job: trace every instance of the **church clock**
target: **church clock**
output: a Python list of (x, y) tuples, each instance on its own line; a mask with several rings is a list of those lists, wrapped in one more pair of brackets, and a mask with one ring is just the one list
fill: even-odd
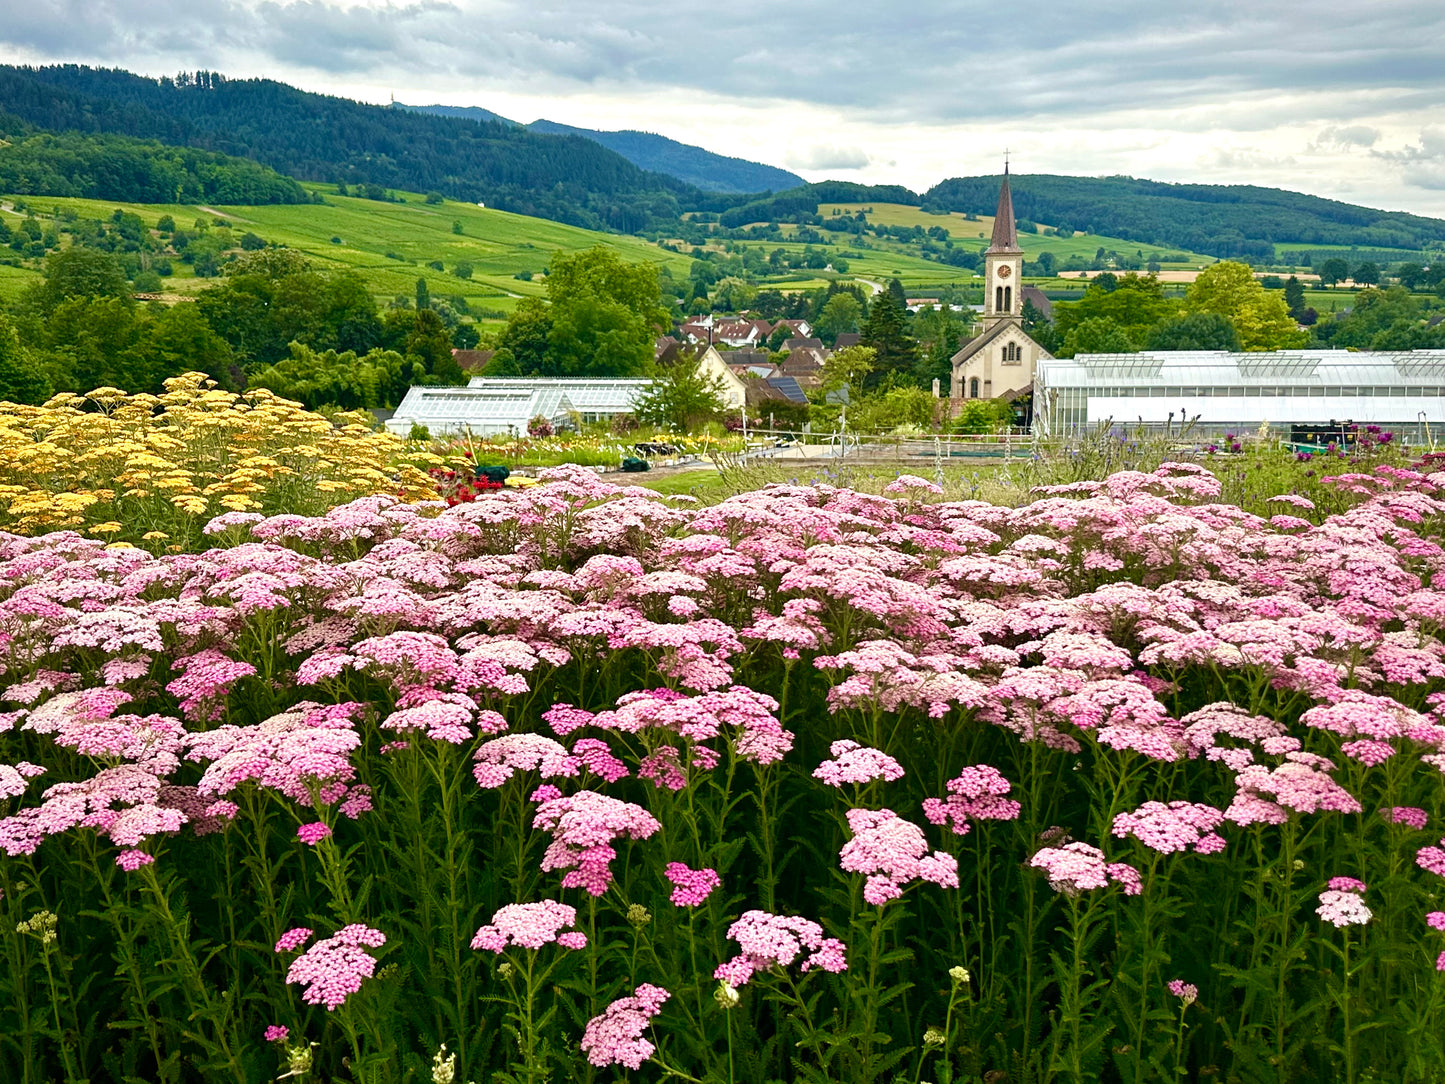
[(1011, 275), (1011, 267), (1006, 264), (999, 267), (997, 271), (998, 278), (1005, 279)]

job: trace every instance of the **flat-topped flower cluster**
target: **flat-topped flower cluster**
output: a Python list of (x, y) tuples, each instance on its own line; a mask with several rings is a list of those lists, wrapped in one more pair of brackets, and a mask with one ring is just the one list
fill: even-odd
[[(1290, 515), (1264, 519), (1216, 502), (1218, 482), (1198, 466), (1179, 464), (1041, 491), (1023, 508), (940, 501), (926, 487), (902, 486), (898, 500), (825, 487), (774, 486), (703, 508), (562, 467), (531, 488), (488, 492), (454, 508), (372, 495), (317, 515), (228, 513), (207, 528), (217, 549), (159, 556), (62, 531), (31, 538), (0, 534), (0, 743), (0, 851), (7, 908), (32, 895), (70, 916), (94, 904), (65, 892), (186, 892), (196, 909), (190, 937), (229, 948), (197, 953), (198, 988), (302, 985), (302, 1001), (345, 1015), (389, 982), (431, 1005), (472, 990), (471, 1024), (529, 957), (588, 976), (564, 983), (568, 1018), (591, 1021), (575, 1058), (638, 1067), (668, 1034), (701, 1059), (711, 1038), (697, 1006), (830, 987), (845, 1005), (862, 955), (944, 975), (961, 960), (1005, 1017), (1069, 987), (1014, 986), (1048, 962), (1056, 918), (1031, 926), (1040, 944), (988, 943), (977, 915), (1033, 907), (1086, 916), (1226, 880), (1264, 909), (1271, 885), (1320, 859), (1334, 878), (1312, 909), (1300, 891), (1289, 897), (1288, 920), (1416, 938), (1445, 872), (1438, 846), (1445, 709), (1445, 477), (1394, 470), (1373, 480), (1352, 509), (1316, 524)], [(1159, 944), (1212, 1013), (1231, 995), (1223, 929), (1198, 942), (1216, 901), (1205, 899), (1146, 948), (1125, 930), (1108, 949), (1167, 994)], [(447, 1043), (461, 1080), (507, 1065), (428, 1010), (412, 1008), (414, 1034)], [(135, 1008), (120, 956), (97, 986), (118, 1019)], [(306, 1016), (295, 1002), (289, 1029), (321, 1037), (326, 1065), (343, 1056), (326, 1016)], [(337, 930), (277, 971), (273, 953), (298, 951), (316, 929)], [(257, 901), (240, 920), (227, 891)], [(1433, 974), (1438, 945), (1417, 948)], [(731, 993), (701, 994), (711, 975)]]

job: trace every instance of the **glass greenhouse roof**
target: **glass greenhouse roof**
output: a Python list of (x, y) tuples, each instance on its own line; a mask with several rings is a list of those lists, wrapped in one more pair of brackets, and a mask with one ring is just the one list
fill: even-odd
[(1147, 351), (1139, 353), (1081, 355), (1071, 359), (1040, 358), (1036, 368), (1036, 380), (1050, 388), (1087, 388), (1124, 385), (1175, 386), (1354, 386), (1437, 385), (1445, 383), (1445, 350), (1418, 350), (1406, 352), (1366, 352), (1319, 350), (1235, 353), (1220, 351)]
[(524, 430), (531, 419), (540, 415), (550, 420), (569, 415), (575, 409), (562, 388), (536, 388), (528, 390), (500, 389), (412, 387), (395, 411), (395, 417), (409, 419), (425, 425), (439, 424), (445, 427), (500, 428), (514, 427)]
[(632, 410), (638, 397), (653, 381), (646, 379), (599, 379), (475, 377), (469, 382), (468, 389), (508, 390), (529, 391), (534, 389), (559, 392), (565, 395), (573, 410), (584, 413), (626, 413)]

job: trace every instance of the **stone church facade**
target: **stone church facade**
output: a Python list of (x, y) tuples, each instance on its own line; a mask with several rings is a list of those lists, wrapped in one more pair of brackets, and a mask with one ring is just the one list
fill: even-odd
[(1008, 175), (1006, 166), (990, 246), (984, 254), (985, 270), (984, 309), (980, 334), (966, 342), (952, 358), (950, 396), (953, 400), (1012, 398), (1031, 389), (1037, 360), (1051, 356), (1024, 331), (1022, 321), (1024, 287), (1022, 282), (1023, 252), (1018, 243)]

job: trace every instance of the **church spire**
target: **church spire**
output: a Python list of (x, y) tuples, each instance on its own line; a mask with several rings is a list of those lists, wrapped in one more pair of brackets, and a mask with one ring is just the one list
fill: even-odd
[(991, 244), (985, 253), (1017, 253), (1021, 251), (1017, 242), (1016, 226), (1009, 183), (1008, 164), (1006, 160), (992, 235)]

